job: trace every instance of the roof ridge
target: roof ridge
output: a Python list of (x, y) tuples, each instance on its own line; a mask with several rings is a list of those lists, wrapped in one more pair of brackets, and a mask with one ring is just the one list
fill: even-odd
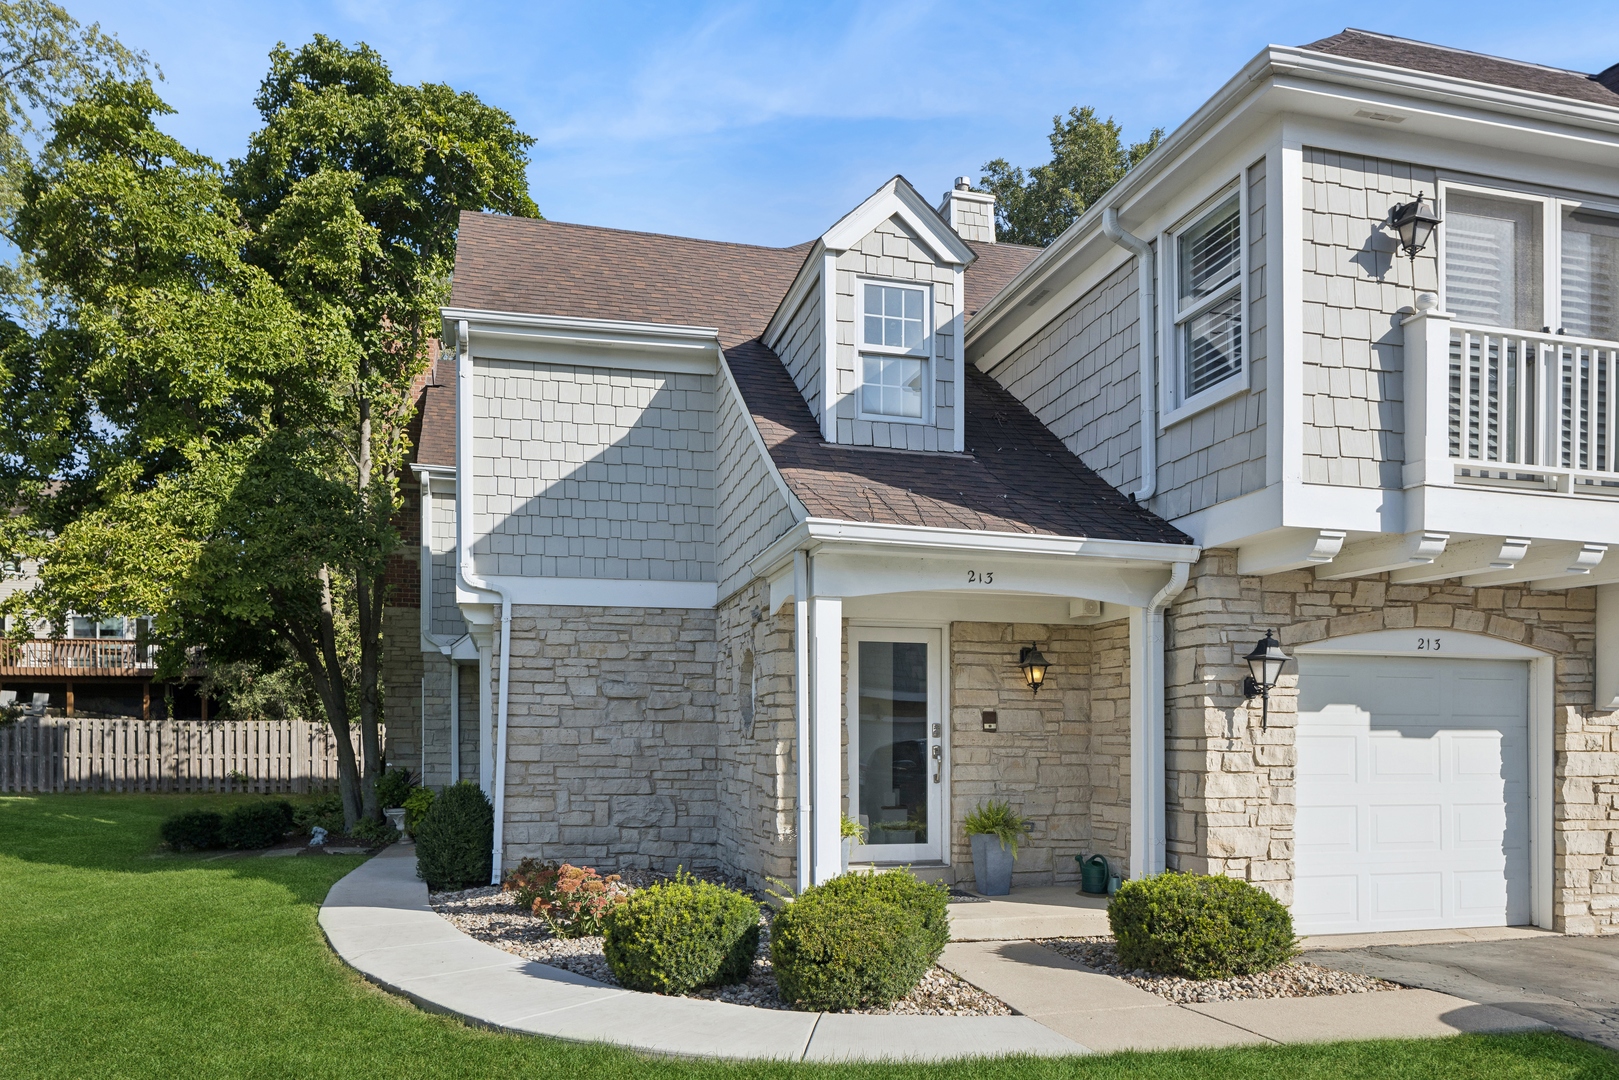
[[(1576, 76), (1594, 81), (1596, 77), (1592, 73), (1503, 56), (1379, 32), (1350, 27), (1346, 27), (1342, 32), (1300, 47), (1308, 48), (1347, 34), (1355, 34), (1457, 54), (1476, 57), (1497, 62)], [(1397, 67), (1402, 65), (1388, 64)]]
[(464, 211), (470, 216), (485, 219), (500, 219), (527, 224), (539, 224), (598, 232), (605, 232), (631, 236), (642, 236), (670, 240), (680, 240), (695, 243), (727, 247), (772, 251), (791, 251), (814, 244), (813, 240), (783, 246), (756, 244), (734, 241), (716, 240), (705, 238), (562, 221), (541, 217), (535, 218), (485, 211)]

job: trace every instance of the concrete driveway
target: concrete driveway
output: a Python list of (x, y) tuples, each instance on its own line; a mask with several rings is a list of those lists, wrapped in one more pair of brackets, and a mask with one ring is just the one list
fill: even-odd
[(1399, 946), (1383, 945), (1352, 949), (1306, 950), (1305, 959), (1324, 966), (1381, 977), (1407, 985), (1438, 991), (1539, 1019), (1570, 1035), (1619, 1050), (1619, 938), (1546, 936), (1527, 939)]

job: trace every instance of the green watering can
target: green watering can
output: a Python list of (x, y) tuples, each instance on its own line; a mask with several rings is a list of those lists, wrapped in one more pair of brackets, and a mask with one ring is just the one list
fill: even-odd
[(1106, 858), (1098, 853), (1087, 858), (1081, 855), (1076, 855), (1075, 860), (1080, 863), (1082, 878), (1081, 892), (1092, 895), (1106, 895), (1109, 876), (1109, 868)]

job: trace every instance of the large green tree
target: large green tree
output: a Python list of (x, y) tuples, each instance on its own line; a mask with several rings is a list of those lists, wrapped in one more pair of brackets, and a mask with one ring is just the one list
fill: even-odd
[[(56, 493), (52, 520), (31, 532), (43, 584), (25, 603), (29, 614), (60, 617), (65, 611), (154, 614), (168, 663), (179, 665), (200, 646), (212, 662), (297, 656), (335, 734), (347, 821), (380, 817), (373, 784), (380, 767), (382, 613), (416, 382), (425, 370), (447, 292), (459, 214), (466, 209), (536, 215), (525, 181), (528, 140), (505, 112), (442, 85), (402, 86), (374, 50), (319, 37), (296, 51), (278, 45), (256, 101), (264, 124), (226, 171), (166, 139), (154, 122), (166, 109), (147, 84), (106, 81), (64, 112), (20, 212), (22, 247), (63, 300), (50, 327), (3, 341), (7, 410), (56, 417), (39, 433), (8, 438), (27, 475)], [(77, 484), (75, 498), (61, 499), (67, 475)]]
[(1092, 107), (1072, 107), (1066, 117), (1055, 115), (1049, 140), (1053, 154), (1050, 162), (1024, 170), (998, 158), (983, 165), (982, 188), (996, 196), (997, 235), (1002, 242), (1044, 246), (1049, 244), (1160, 143), (1164, 129), (1154, 129), (1145, 140), (1127, 145), (1122, 140), (1122, 127), (1112, 119), (1100, 120)]

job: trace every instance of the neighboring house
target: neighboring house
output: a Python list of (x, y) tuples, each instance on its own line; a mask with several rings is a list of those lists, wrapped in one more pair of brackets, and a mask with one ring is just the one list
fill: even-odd
[[(1172, 868), (1246, 877), (1290, 904), (1301, 933), (1532, 923), (1575, 933), (1619, 932), (1619, 227), (1619, 68), (1595, 77), (1349, 30), (1303, 48), (1268, 47), (1046, 250), (994, 244), (990, 197), (957, 187), (935, 208), (897, 177), (810, 243), (780, 250), (474, 214), (463, 218), (443, 357), (426, 392), (419, 457), (421, 552), (416, 597), (390, 612), (389, 738), (394, 760), (480, 781), (497, 805), (497, 866), (531, 855), (611, 866), (719, 865), (748, 877), (821, 881), (840, 871), (840, 814), (870, 829), (853, 862), (971, 877), (961, 818), (983, 798), (1007, 798), (1033, 826), (1018, 862), (1019, 883), (1075, 881), (1074, 855), (1101, 852), (1132, 877)], [(1273, 627), (1293, 660), (1267, 704), (1244, 697), (1245, 655)], [(1420, 195), (1438, 203), (1444, 223), (1414, 259), (1398, 253), (1389, 212)], [(1034, 643), (1051, 663), (1038, 695), (1026, 686), (1019, 651)]]

